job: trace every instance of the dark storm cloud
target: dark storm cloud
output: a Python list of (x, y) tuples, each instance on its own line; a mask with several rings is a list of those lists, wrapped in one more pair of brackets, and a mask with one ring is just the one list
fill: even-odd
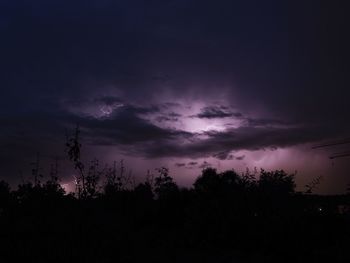
[[(11, 144), (20, 145), (31, 145), (33, 153), (40, 148), (43, 142), (54, 141), (63, 144), (65, 139), (65, 132), (72, 130), (77, 123), (82, 130), (83, 137), (87, 137), (89, 143), (107, 145), (136, 145), (139, 143), (178, 139), (185, 138), (192, 135), (183, 131), (179, 131), (167, 129), (163, 129), (140, 117), (143, 115), (158, 112), (158, 108), (155, 106), (145, 107), (126, 104), (120, 108), (114, 109), (111, 114), (105, 117), (98, 118), (84, 114), (78, 114), (66, 111), (62, 109), (56, 112), (32, 112), (25, 115), (15, 115), (8, 117), (0, 117), (0, 124), (3, 128), (0, 132), (2, 144), (11, 145)], [(78, 101), (73, 103), (79, 105)]]
[(174, 118), (166, 116), (160, 116), (156, 118), (156, 121), (160, 122), (169, 121), (174, 122), (178, 121), (178, 118)]
[(241, 155), (243, 156), (239, 156), (235, 157), (235, 159), (240, 161), (245, 159), (245, 155)]
[[(43, 1), (10, 0), (0, 2), (0, 106), (1, 141), (18, 146), (8, 148), (8, 156), (22, 151), (19, 142), (26, 142), (28, 152), (35, 152), (36, 146), (52, 139), (64, 137), (64, 130), (78, 122), (91, 143), (107, 145), (122, 145), (125, 153), (148, 157), (180, 156), (185, 157), (212, 156), (219, 153), (243, 149), (249, 150), (287, 146), (345, 136), (350, 133), (349, 101), (349, 62), (348, 9), (340, 3), (334, 4), (327, 1), (238, 1), (226, 0), (214, 2), (207, 0), (130, 0), (114, 1), (110, 0), (76, 1), (61, 0)], [(225, 99), (228, 106), (212, 106), (211, 102), (196, 115), (201, 121), (237, 118), (244, 122), (242, 127), (215, 132), (205, 133), (206, 139), (199, 139), (198, 134), (157, 126), (145, 117), (151, 116), (160, 121), (174, 122), (181, 119), (173, 108), (185, 106), (178, 103), (183, 98), (190, 105), (193, 97), (205, 102), (218, 97)], [(111, 115), (99, 119), (70, 109), (67, 105), (80, 109), (81, 103), (87, 101), (83, 107), (98, 104), (109, 106), (102, 113)]]
[[(291, 125), (274, 125), (280, 121), (256, 120), (238, 128), (233, 128), (222, 131), (209, 131), (198, 134), (175, 129), (158, 127), (149, 120), (142, 118), (144, 114), (159, 113), (160, 106), (135, 106), (131, 104), (123, 104), (123, 106), (114, 110), (110, 115), (99, 118), (76, 114), (62, 111), (61, 115), (57, 115), (57, 120), (50, 115), (44, 114), (40, 119), (38, 115), (20, 119), (1, 119), (2, 126), (17, 127), (10, 132), (12, 136), (21, 131), (30, 137), (31, 133), (37, 137), (45, 136), (49, 139), (55, 136), (62, 139), (65, 129), (78, 123), (90, 143), (98, 145), (116, 146), (125, 153), (131, 155), (143, 156), (151, 158), (164, 157), (207, 157), (212, 156), (221, 160), (243, 160), (244, 156), (237, 157), (230, 153), (231, 151), (244, 150), (258, 150), (292, 146), (300, 144), (318, 141), (336, 135), (335, 131), (326, 127), (315, 127)], [(42, 133), (36, 133), (39, 127)], [(196, 138), (203, 135), (207, 138)], [(58, 131), (63, 133), (59, 136)], [(171, 116), (176, 115), (170, 112)], [(13, 125), (16, 121), (17, 126)]]
[(181, 107), (181, 104), (180, 103), (172, 102), (166, 102), (160, 105), (163, 107), (168, 108), (178, 107)]
[(160, 108), (156, 105), (152, 105), (147, 107), (143, 106), (130, 106), (125, 109), (126, 108), (124, 108), (126, 112), (129, 112), (135, 114), (147, 114), (156, 113), (160, 112)]
[(95, 99), (96, 102), (99, 102), (104, 104), (108, 106), (112, 106), (116, 104), (122, 104), (123, 102), (123, 100), (117, 97), (111, 96), (103, 96), (103, 97)]
[(221, 152), (211, 155), (215, 158), (219, 160), (237, 160), (239, 161), (244, 160), (245, 156), (245, 155), (240, 156), (236, 156), (232, 154), (231, 153), (230, 155), (231, 151), (225, 151)]
[(204, 118), (209, 119), (220, 118), (224, 118), (231, 117), (240, 118), (244, 116), (242, 114), (238, 112), (234, 112), (229, 109), (225, 106), (208, 106), (201, 109), (201, 112), (196, 115), (190, 117)]
[(247, 118), (246, 120), (249, 126), (283, 126), (287, 127), (289, 126), (296, 125), (294, 122), (294, 124), (290, 122), (282, 120), (274, 119), (259, 119)]
[(205, 169), (211, 166), (211, 163), (210, 163), (206, 161), (203, 162), (203, 163), (198, 166), (198, 168)]
[(168, 1), (58, 1), (33, 1), (1, 1), (1, 51), (2, 87), (7, 90), (8, 99), (1, 99), (4, 108), (10, 109), (12, 101), (16, 101), (25, 108), (38, 107), (43, 100), (51, 102), (63, 97), (81, 96), (110, 85), (118, 87), (127, 98), (145, 98), (166, 87), (183, 93), (193, 84), (200, 87), (195, 91), (205, 96), (222, 92), (220, 85), (232, 87), (227, 96), (242, 108), (249, 108), (262, 105), (273, 115), (288, 119), (337, 124), (348, 120), (347, 110), (348, 79), (346, 75), (349, 40), (346, 34), (344, 9), (321, 1), (317, 4), (305, 0), (301, 7), (297, 1), (290, 2), (272, 1), (233, 1), (225, 0), (215, 4), (208, 0)]
[(95, 144), (112, 145), (122, 144), (123, 145), (136, 145), (139, 143), (155, 142), (159, 141), (160, 145), (164, 141), (183, 139), (191, 135), (191, 134), (181, 131), (160, 128), (149, 121), (138, 116), (147, 113), (152, 112), (156, 109), (152, 107), (150, 108), (136, 107), (128, 105), (130, 106), (120, 108), (112, 113), (114, 114), (107, 117), (101, 118), (85, 117), (81, 116), (73, 118), (86, 131)]
[(181, 114), (177, 114), (177, 113), (172, 112), (167, 114), (163, 114), (160, 116), (156, 117), (156, 121), (161, 122), (165, 121), (172, 122), (177, 122), (182, 115)]
[[(205, 133), (208, 138), (200, 140), (195, 140), (188, 144), (179, 144), (176, 140), (172, 141), (166, 141), (148, 146), (148, 148), (141, 148), (148, 157), (172, 156), (183, 157), (200, 157), (213, 156), (222, 160), (230, 157), (229, 152), (241, 150), (259, 150), (279, 148), (283, 148), (300, 144), (318, 141), (335, 135), (332, 130), (329, 130), (325, 127), (313, 127), (311, 128), (306, 126), (293, 128), (278, 127), (268, 126), (264, 127), (242, 126), (242, 127), (231, 129), (224, 131), (210, 131)], [(192, 134), (194, 138), (198, 134)], [(245, 157), (236, 159), (238, 160), (242, 159)], [(322, 133), (318, 130), (322, 129)]]
[[(106, 85), (114, 85), (123, 90), (125, 96), (142, 98), (163, 87), (164, 81), (172, 88), (182, 92), (188, 89), (188, 84), (200, 83), (204, 94), (211, 91), (210, 84), (217, 86), (218, 83), (230, 83), (232, 72), (240, 76), (241, 55), (247, 62), (255, 56), (249, 51), (260, 52), (248, 44), (256, 40), (251, 38), (250, 30), (266, 42), (274, 33), (258, 32), (265, 26), (275, 25), (273, 21), (259, 21), (265, 14), (258, 9), (262, 6), (257, 0), (257, 7), (251, 10), (251, 6), (243, 2), (222, 1), (214, 6), (211, 1), (120, 1), (49, 1), (35, 1), (29, 5), (26, 1), (2, 2), (7, 26), (3, 28), (1, 48), (7, 51), (2, 54), (2, 65), (9, 73), (5, 79), (6, 85), (23, 92), (21, 87), (27, 86), (32, 91), (27, 93), (26, 99), (38, 102), (32, 92), (39, 93), (45, 98), (53, 96), (75, 96), (97, 90)], [(263, 8), (273, 14), (277, 8), (270, 5)], [(255, 21), (262, 25), (256, 29)], [(250, 17), (243, 16), (246, 12)]]
[(213, 155), (213, 157), (218, 159), (221, 160), (231, 160), (235, 157), (231, 154), (230, 155), (230, 151), (222, 151), (224, 152), (220, 152)]

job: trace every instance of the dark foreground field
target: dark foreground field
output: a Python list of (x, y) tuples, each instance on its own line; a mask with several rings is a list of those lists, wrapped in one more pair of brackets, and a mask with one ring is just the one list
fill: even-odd
[(280, 171), (272, 172), (262, 172), (259, 180), (238, 175), (231, 170), (218, 175), (214, 169), (205, 169), (191, 189), (179, 189), (167, 174), (161, 174), (156, 179), (154, 185), (143, 183), (132, 189), (123, 189), (104, 186), (105, 191), (91, 195), (83, 193), (79, 196), (65, 195), (59, 185), (53, 182), (21, 185), (18, 190), (10, 192), (5, 182), (1, 182), (0, 251), (0, 262), (162, 262), (350, 262), (350, 233), (349, 196), (319, 196), (308, 194), (295, 193), (289, 177)]

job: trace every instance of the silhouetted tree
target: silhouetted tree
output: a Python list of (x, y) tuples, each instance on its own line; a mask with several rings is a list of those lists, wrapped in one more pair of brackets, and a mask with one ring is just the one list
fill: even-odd
[(39, 153), (37, 153), (36, 160), (36, 161), (30, 164), (33, 166), (32, 171), (32, 175), (34, 182), (34, 186), (39, 186), (41, 184), (41, 180), (43, 176), (40, 172), (40, 158)]
[(86, 191), (86, 196), (90, 198), (94, 198), (97, 195), (98, 191), (98, 183), (102, 173), (104, 172), (102, 171), (100, 171), (99, 168), (99, 163), (97, 159), (95, 159), (91, 161), (88, 172), (85, 179)]
[(59, 175), (58, 166), (58, 158), (56, 157), (53, 164), (51, 164), (50, 169), (50, 177), (52, 181), (58, 181), (58, 173)]
[(156, 169), (159, 175), (155, 177), (154, 188), (154, 190), (159, 200), (160, 199), (165, 199), (171, 197), (172, 197), (179, 192), (178, 186), (176, 184), (173, 180), (169, 175), (169, 171), (167, 168), (163, 167), (162, 168)]
[(314, 178), (311, 182), (305, 185), (306, 190), (305, 192), (306, 194), (310, 194), (314, 192), (313, 191), (320, 183), (323, 177), (321, 176), (317, 176), (319, 177)]
[(122, 161), (121, 159), (119, 167), (119, 173), (117, 170), (117, 166), (115, 160), (112, 167), (106, 167), (105, 172), (106, 181), (104, 185), (104, 192), (106, 196), (112, 196), (126, 189), (131, 177), (130, 172), (128, 177), (125, 173), (126, 170), (123, 159)]
[(282, 170), (270, 171), (266, 171), (262, 169), (261, 168), (260, 177), (258, 183), (259, 189), (264, 193), (270, 195), (283, 195), (290, 194), (295, 192), (295, 187), (296, 187), (294, 179), (294, 174), (288, 174), (284, 171)]
[(50, 197), (55, 198), (63, 197), (65, 193), (65, 191), (59, 182), (58, 180), (59, 179), (54, 177), (45, 182), (42, 186), (43, 193), (46, 197)]
[(221, 186), (221, 180), (219, 175), (216, 170), (217, 169), (212, 168), (208, 167), (210, 168), (203, 169), (202, 172), (201, 176), (197, 178), (194, 184), (194, 187), (197, 192), (202, 193), (206, 193), (206, 194), (210, 193), (214, 194), (218, 192), (220, 190)]
[(33, 182), (26, 182), (19, 184), (17, 189), (14, 193), (15, 197), (20, 203), (31, 199), (36, 198), (37, 194), (38, 191), (36, 190), (41, 189), (37, 186), (36, 188), (32, 183)]
[(2, 208), (2, 209), (7, 206), (10, 200), (10, 187), (8, 183), (2, 180), (0, 182), (0, 208)]
[(257, 188), (257, 183), (256, 178), (258, 174), (258, 172), (256, 168), (255, 167), (252, 173), (248, 167), (245, 172), (244, 171), (240, 177), (240, 183), (244, 188), (252, 190), (255, 190), (256, 186)]
[(86, 183), (85, 178), (84, 165), (81, 159), (81, 148), (82, 146), (80, 142), (80, 129), (78, 125), (77, 125), (75, 129), (75, 131), (72, 137), (69, 137), (67, 133), (66, 144), (67, 152), (70, 160), (74, 163), (74, 167), (77, 172), (78, 170), (78, 176), (76, 176), (76, 190), (78, 194), (78, 198), (85, 198), (87, 194)]
[(242, 182), (242, 178), (233, 170), (228, 170), (226, 171), (225, 171), (218, 176), (220, 176), (221, 186), (226, 193), (226, 194), (230, 194), (237, 193), (244, 191), (244, 189), (245, 185)]
[(148, 200), (148, 201), (152, 200), (154, 196), (153, 194), (152, 187), (149, 182), (144, 182), (146, 183), (141, 183), (137, 185), (134, 189), (134, 192), (136, 196), (139, 200)]

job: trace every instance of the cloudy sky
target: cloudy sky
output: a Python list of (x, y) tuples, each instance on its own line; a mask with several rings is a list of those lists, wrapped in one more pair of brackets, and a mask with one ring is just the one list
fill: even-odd
[(166, 165), (180, 185), (190, 185), (203, 167), (212, 166), (220, 170), (232, 168), (242, 172), (247, 168), (285, 169), (290, 172), (298, 171), (297, 180), (300, 188), (317, 176), (324, 176), (318, 191), (325, 193), (343, 192), (350, 181), (348, 158), (329, 161), (331, 153), (347, 150), (339, 147), (313, 150), (311, 146), (334, 139), (350, 137), (349, 106), (349, 44), (347, 8), (341, 1), (314, 1), (150, 0), (59, 0), (3, 0), (0, 4), (0, 157), (1, 177), (14, 183), (30, 176), (30, 165), (39, 151), (43, 173), (49, 173), (46, 168), (55, 156), (59, 156), (62, 181), (69, 184), (74, 173), (67, 162), (64, 151), (65, 135), (78, 123), (82, 129), (84, 159), (98, 158), (104, 163), (122, 159), (137, 178), (142, 178), (148, 169)]

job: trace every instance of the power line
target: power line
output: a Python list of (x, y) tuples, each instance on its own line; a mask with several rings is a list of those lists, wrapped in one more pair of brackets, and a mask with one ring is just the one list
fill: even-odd
[(336, 141), (335, 141), (322, 144), (314, 146), (311, 148), (314, 149), (326, 147), (340, 145), (346, 144), (350, 144), (350, 139), (344, 139)]
[[(318, 145), (312, 147), (312, 149), (316, 149), (335, 146), (341, 145), (350, 144), (350, 138), (345, 138), (347, 139), (344, 139), (332, 141)], [(344, 151), (346, 152), (334, 153), (328, 158), (333, 159), (344, 157), (349, 157), (350, 155), (350, 151)]]
[(350, 152), (345, 152), (341, 153), (337, 153), (333, 154), (328, 158), (333, 159), (344, 157), (346, 157), (350, 156)]

